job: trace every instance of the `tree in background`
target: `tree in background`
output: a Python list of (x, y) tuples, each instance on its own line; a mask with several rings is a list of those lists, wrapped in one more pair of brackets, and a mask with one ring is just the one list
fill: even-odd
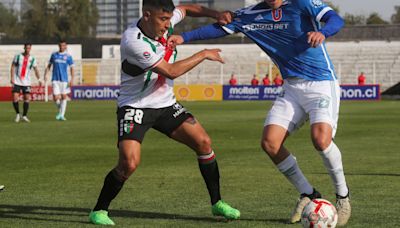
[(3, 36), (11, 38), (18, 38), (22, 36), (21, 31), (20, 33), (21, 26), (18, 22), (17, 16), (10, 10), (4, 7), (4, 6), (1, 2), (0, 5), (0, 38)]
[(369, 25), (380, 25), (389, 24), (388, 22), (382, 19), (378, 13), (374, 13), (370, 14), (366, 21), (366, 24)]
[(395, 6), (394, 9), (395, 7), (395, 12), (391, 17), (391, 22), (394, 24), (400, 24), (400, 6)]
[(31, 7), (32, 8), (23, 15), (24, 33), (24, 37), (37, 40), (48, 40), (56, 38), (60, 39), (88, 37), (92, 37), (95, 36), (96, 27), (98, 19), (98, 14), (96, 6), (89, 0), (59, 0), (55, 1), (39, 0), (28, 0)]
[(366, 23), (366, 17), (362, 15), (355, 15), (347, 13), (346, 13), (344, 17), (345, 24), (348, 25), (365, 25)]

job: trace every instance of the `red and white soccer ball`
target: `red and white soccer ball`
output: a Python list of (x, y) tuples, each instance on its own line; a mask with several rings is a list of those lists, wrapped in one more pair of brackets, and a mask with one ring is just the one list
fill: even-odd
[(307, 204), (304, 208), (302, 213), (301, 220), (303, 227), (312, 228), (332, 228), (336, 227), (338, 217), (336, 209), (330, 202), (324, 199), (314, 199)]

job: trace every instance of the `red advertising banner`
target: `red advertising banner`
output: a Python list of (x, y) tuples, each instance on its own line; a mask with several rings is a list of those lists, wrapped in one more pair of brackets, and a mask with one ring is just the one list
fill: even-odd
[[(32, 101), (44, 101), (45, 99), (45, 87), (34, 86), (32, 87), (31, 88), (31, 97)], [(12, 95), (11, 90), (12, 92), (12, 87), (0, 87), (0, 101), (12, 101)], [(51, 86), (49, 86), (48, 89), (49, 96), (51, 99), (52, 90)], [(22, 94), (20, 94), (20, 98), (22, 101)]]

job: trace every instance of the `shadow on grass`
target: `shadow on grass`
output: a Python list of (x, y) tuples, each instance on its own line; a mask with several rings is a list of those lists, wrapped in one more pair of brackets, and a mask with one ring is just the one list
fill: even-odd
[[(0, 204), (0, 218), (6, 218), (28, 220), (33, 221), (62, 222), (71, 223), (90, 224), (87, 220), (90, 209), (86, 208), (68, 207), (35, 206), (12, 205)], [(223, 223), (230, 222), (227, 220), (222, 218), (212, 217), (199, 217), (187, 215), (152, 212), (121, 210), (110, 210), (111, 217), (133, 218), (148, 219), (165, 219), (172, 220), (193, 221), (197, 221), (214, 223), (219, 222)], [(286, 224), (288, 220), (282, 219), (247, 219), (239, 219), (245, 221), (250, 221)]]

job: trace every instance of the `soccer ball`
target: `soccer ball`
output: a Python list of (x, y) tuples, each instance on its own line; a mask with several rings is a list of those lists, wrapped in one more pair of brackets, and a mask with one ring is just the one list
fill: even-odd
[(336, 209), (330, 202), (324, 199), (314, 199), (307, 204), (304, 208), (302, 213), (301, 220), (303, 227), (312, 228), (332, 228), (336, 227), (338, 217)]

